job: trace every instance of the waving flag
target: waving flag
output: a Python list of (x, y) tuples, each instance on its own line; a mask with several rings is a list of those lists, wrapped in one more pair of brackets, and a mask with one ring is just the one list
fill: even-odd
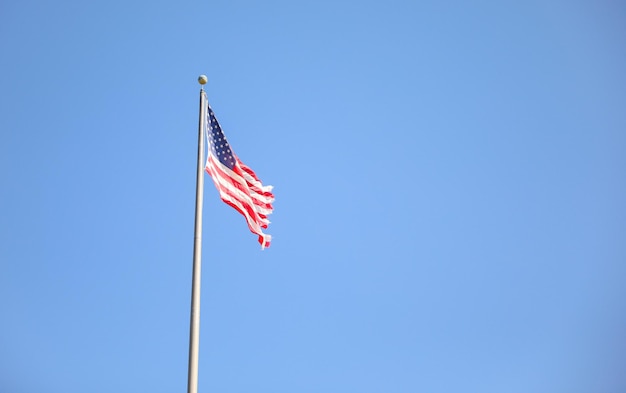
[(208, 106), (206, 126), (207, 139), (209, 144), (205, 170), (212, 178), (222, 200), (244, 216), (251, 232), (257, 234), (262, 249), (269, 247), (271, 240), (271, 235), (263, 233), (262, 229), (266, 229), (270, 222), (266, 217), (273, 212), (272, 202), (274, 201), (274, 196), (271, 191), (273, 186), (263, 186), (254, 171), (240, 161), (227, 141), (212, 109)]

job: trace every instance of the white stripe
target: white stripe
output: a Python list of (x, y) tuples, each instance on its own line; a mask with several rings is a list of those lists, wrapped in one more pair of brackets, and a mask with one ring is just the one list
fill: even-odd
[[(244, 209), (245, 206), (250, 206), (255, 216), (254, 220), (263, 224), (267, 225), (270, 223), (268, 219), (260, 217), (258, 214), (266, 214), (271, 214), (271, 211), (252, 204), (251, 200), (241, 191), (235, 188), (230, 184), (221, 176), (217, 174), (216, 169), (213, 165), (212, 159), (207, 168), (209, 168), (211, 176), (219, 192), (221, 197), (233, 202), (237, 201), (237, 206), (244, 210), (244, 214), (251, 219), (253, 219), (247, 209)], [(221, 190), (225, 188), (235, 194), (235, 197)], [(243, 198), (239, 198), (239, 196), (243, 196)], [(269, 213), (265, 213), (265, 211)]]
[[(233, 197), (238, 199), (250, 206), (255, 213), (259, 214), (268, 215), (272, 213), (272, 209), (268, 209), (264, 207), (256, 205), (252, 199), (250, 195), (248, 195), (243, 191), (235, 187), (222, 176), (218, 174), (213, 162), (208, 165), (213, 170), (211, 176), (216, 184), (218, 188), (222, 187), (227, 190), (234, 195)], [(263, 219), (260, 216), (259, 219)]]
[[(244, 175), (244, 179), (250, 183), (254, 186), (258, 188), (263, 192), (267, 192), (271, 193), (273, 186), (269, 185), (264, 187), (261, 182), (255, 179), (253, 176), (242, 170), (242, 172)], [(272, 203), (274, 200), (273, 194), (272, 196), (268, 196), (255, 192), (256, 195), (259, 195), (259, 200), (265, 203)]]
[(262, 182), (256, 179), (251, 175), (248, 173), (244, 171), (242, 171), (244, 175), (245, 180), (246, 180), (263, 191), (266, 192), (271, 192), (273, 188), (274, 187), (270, 185), (266, 186), (263, 186)]
[[(252, 205), (254, 210), (262, 214), (267, 215), (272, 213), (272, 209), (268, 209), (254, 204), (253, 198), (263, 203), (271, 203), (268, 199), (250, 189), (243, 178), (216, 160), (212, 154), (210, 153), (207, 166), (214, 166), (214, 181), (216, 177), (222, 187), (226, 188), (240, 199)], [(247, 193), (235, 187), (217, 173), (218, 168), (223, 171), (232, 179), (250, 193)]]
[(256, 233), (260, 235), (263, 234), (261, 226), (249, 215), (247, 211), (239, 200), (233, 198), (229, 195), (224, 193), (220, 193), (221, 199), (226, 200), (236, 206), (240, 209), (250, 228), (252, 232)]
[(263, 241), (261, 245), (262, 250), (265, 249), (265, 245), (266, 241), (267, 243), (271, 242), (272, 236), (268, 234), (259, 234), (262, 236), (263, 240)]

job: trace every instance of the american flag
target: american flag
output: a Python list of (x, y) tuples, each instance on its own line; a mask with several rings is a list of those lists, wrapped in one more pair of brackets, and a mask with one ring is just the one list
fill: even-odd
[(266, 229), (270, 222), (266, 217), (273, 212), (272, 202), (275, 200), (272, 191), (272, 186), (263, 186), (256, 174), (237, 157), (226, 139), (213, 111), (209, 104), (207, 113), (206, 130), (207, 139), (209, 144), (205, 170), (212, 178), (222, 200), (244, 216), (251, 232), (257, 234), (262, 249), (269, 247), (271, 240), (271, 235), (263, 233), (262, 229)]

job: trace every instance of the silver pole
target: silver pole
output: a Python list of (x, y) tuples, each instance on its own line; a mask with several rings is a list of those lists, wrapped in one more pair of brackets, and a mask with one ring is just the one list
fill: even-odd
[[(204, 170), (204, 124), (206, 116), (205, 111), (206, 106), (205, 101), (205, 93), (201, 86), (200, 95), (200, 99), (197, 166), (196, 191), (195, 219), (194, 238), (193, 265), (191, 306), (190, 325), (189, 357), (188, 370), (188, 393), (197, 393), (198, 379), (199, 330), (200, 324), (200, 298), (201, 276), (201, 252), (202, 230), (202, 221)], [(206, 76), (202, 75), (197, 79), (201, 85), (205, 84), (207, 80)]]

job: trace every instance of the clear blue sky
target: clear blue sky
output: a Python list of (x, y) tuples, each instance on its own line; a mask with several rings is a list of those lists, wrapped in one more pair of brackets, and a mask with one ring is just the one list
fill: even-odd
[(338, 392), (618, 393), (626, 391), (626, 114), (626, 6), (618, 1), (268, 1), (163, 2), (6, 0), (0, 7), (0, 181), (0, 392), (12, 393), (186, 392), (198, 111), (198, 74), (208, 75), (208, 98), (237, 154), (276, 192), (275, 212), (268, 232), (274, 236), (271, 248), (263, 252), (240, 215), (222, 202), (209, 179), (206, 184), (200, 351), (200, 392)]

